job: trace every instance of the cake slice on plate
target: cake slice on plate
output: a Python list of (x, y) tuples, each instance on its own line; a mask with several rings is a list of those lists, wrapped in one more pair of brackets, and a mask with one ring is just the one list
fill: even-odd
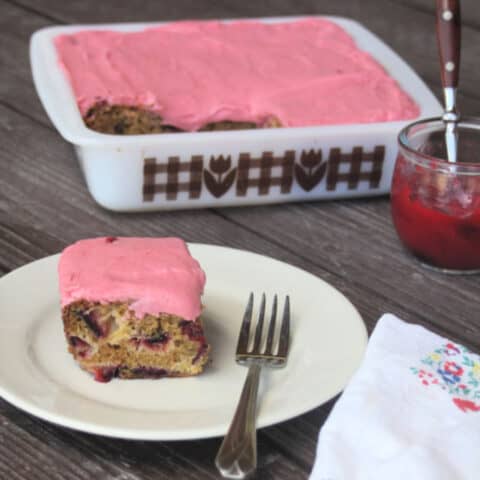
[(127, 378), (154, 378), (195, 375), (201, 373), (207, 361), (210, 347), (206, 341), (201, 320), (201, 297), (205, 282), (205, 275), (197, 261), (192, 258), (184, 241), (177, 238), (126, 238), (104, 237), (78, 241), (64, 250), (60, 258), (59, 273), (63, 323), (69, 350), (82, 368), (93, 374), (96, 380), (106, 382), (114, 377)]

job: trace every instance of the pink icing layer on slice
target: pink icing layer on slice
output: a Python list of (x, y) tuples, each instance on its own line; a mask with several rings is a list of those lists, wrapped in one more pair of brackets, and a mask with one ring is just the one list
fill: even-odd
[(139, 318), (147, 314), (169, 313), (190, 321), (195, 319), (201, 314), (201, 303), (200, 299), (205, 283), (205, 275), (196, 260), (192, 258), (184, 241), (177, 238), (116, 238), (108, 237), (82, 240), (66, 248), (62, 253), (59, 264), (59, 278), (62, 307), (79, 300), (96, 301), (103, 303), (118, 301), (132, 301), (131, 308)]
[(102, 101), (112, 104), (141, 106), (161, 114), (164, 123), (193, 132), (208, 123), (225, 120), (250, 121), (260, 124), (275, 116), (285, 126), (298, 126), (376, 122), (416, 118), (420, 111), (412, 100), (371, 56), (358, 48), (353, 40), (341, 27), (327, 20), (310, 18), (293, 22), (267, 24), (256, 21), (237, 21), (232, 23), (191, 21), (173, 23), (137, 32), (85, 31), (56, 37), (55, 42), (60, 60), (71, 82), (82, 116), (95, 104)]

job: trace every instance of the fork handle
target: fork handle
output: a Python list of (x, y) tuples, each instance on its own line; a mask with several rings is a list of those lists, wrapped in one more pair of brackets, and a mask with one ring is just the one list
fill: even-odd
[(234, 417), (228, 431), (222, 443), (216, 458), (215, 463), (223, 477), (240, 479), (244, 478), (256, 468), (257, 462), (256, 435), (256, 407), (261, 365), (253, 363), (249, 367), (248, 372)]

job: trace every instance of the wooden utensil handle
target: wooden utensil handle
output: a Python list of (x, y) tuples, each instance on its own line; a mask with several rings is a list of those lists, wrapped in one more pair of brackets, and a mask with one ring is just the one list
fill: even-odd
[(437, 38), (440, 56), (441, 66), (441, 74), (443, 87), (451, 87), (456, 88), (458, 83), (460, 59), (461, 33), (460, 22), (460, 0), (437, 0), (436, 5), (436, 16)]

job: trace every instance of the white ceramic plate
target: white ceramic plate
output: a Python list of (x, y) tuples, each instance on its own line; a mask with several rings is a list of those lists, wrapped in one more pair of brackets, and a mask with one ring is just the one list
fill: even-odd
[(212, 347), (212, 365), (199, 377), (152, 380), (114, 380), (106, 384), (96, 382), (76, 365), (67, 350), (60, 313), (57, 274), (58, 254), (24, 266), (0, 279), (0, 394), (5, 400), (34, 415), (51, 422), (82, 431), (115, 437), (146, 440), (176, 440), (212, 437), (225, 434), (234, 411), (247, 370), (234, 363), (234, 350), (244, 308), (250, 291), (290, 295), (292, 310), (292, 339), (289, 361), (286, 369), (262, 372), (258, 426), (262, 427), (286, 420), (319, 406), (341, 391), (361, 361), (367, 341), (366, 329), (357, 311), (343, 295), (319, 278), (277, 260), (244, 251), (209, 245), (191, 244), (190, 248), (193, 256), (199, 260), (207, 275), (207, 285), (204, 297), (206, 333)]

